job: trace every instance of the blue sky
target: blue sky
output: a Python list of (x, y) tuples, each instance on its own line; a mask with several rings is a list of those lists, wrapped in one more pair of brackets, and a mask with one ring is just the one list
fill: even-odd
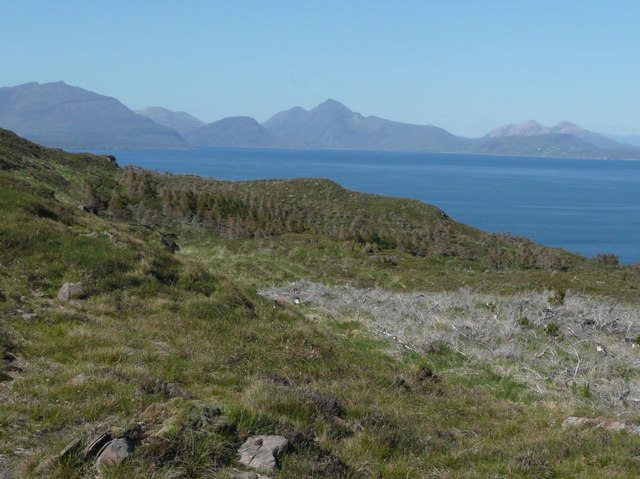
[(251, 115), (262, 121), (276, 112), (297, 105), (310, 108), (330, 97), (357, 111), (400, 121), (441, 126), (456, 134), (478, 137), (498, 125), (532, 119), (551, 125), (566, 119), (596, 131), (640, 135), (640, 1), (543, 0), (339, 1), (328, 0), (124, 1), (31, 0), (2, 2), (0, 87), (30, 82), (61, 81), (115, 97), (133, 109), (153, 105), (189, 112), (208, 122), (232, 115)]

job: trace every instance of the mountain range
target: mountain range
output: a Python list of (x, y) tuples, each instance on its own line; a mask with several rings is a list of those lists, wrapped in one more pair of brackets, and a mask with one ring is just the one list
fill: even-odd
[(437, 126), (409, 124), (354, 112), (338, 101), (330, 99), (310, 110), (298, 106), (278, 113), (262, 123), (250, 117), (230, 117), (207, 124), (185, 112), (177, 112), (156, 106), (133, 111), (114, 98), (102, 95), (60, 82), (40, 84), (36, 83), (0, 88), (0, 126), (44, 145), (74, 149), (226, 147), (259, 148), (344, 149), (391, 151), (413, 151), (578, 158), (640, 158), (640, 148), (582, 128), (570, 122), (564, 122), (552, 127), (546, 127), (532, 120), (498, 127), (481, 138), (471, 139), (457, 136)]

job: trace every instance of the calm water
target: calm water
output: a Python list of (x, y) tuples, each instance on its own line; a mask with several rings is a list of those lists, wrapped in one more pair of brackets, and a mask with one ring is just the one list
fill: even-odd
[(350, 189), (371, 193), (412, 198), (437, 205), (455, 219), (491, 232), (507, 232), (525, 236), (546, 245), (565, 248), (591, 257), (598, 253), (615, 253), (625, 264), (640, 261), (640, 161), (575, 160), (447, 154), (346, 151), (317, 151), (218, 148), (185, 151), (165, 150), (115, 151), (119, 165), (132, 164), (163, 172), (188, 173), (228, 180), (240, 180), (309, 177), (329, 178)]

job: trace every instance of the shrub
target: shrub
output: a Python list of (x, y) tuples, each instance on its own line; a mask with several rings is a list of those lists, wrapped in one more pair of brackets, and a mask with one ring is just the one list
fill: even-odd
[(548, 300), (549, 304), (558, 306), (563, 305), (564, 305), (566, 294), (566, 289), (562, 287), (558, 287), (555, 291), (554, 295), (549, 297)]

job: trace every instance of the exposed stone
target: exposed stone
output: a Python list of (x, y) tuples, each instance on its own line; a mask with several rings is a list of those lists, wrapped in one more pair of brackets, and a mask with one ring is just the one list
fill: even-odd
[(83, 204), (81, 204), (77, 206), (77, 209), (81, 211), (93, 214), (97, 214), (97, 210), (96, 209)]
[(64, 283), (59, 292), (57, 298), (61, 300), (65, 300), (78, 299), (85, 297), (87, 293), (83, 283), (80, 282), (76, 283)]
[(254, 472), (242, 471), (243, 472), (237, 471), (239, 472), (230, 473), (229, 476), (230, 479), (271, 479), (269, 475), (258, 474)]
[(96, 461), (96, 467), (99, 472), (107, 465), (116, 465), (121, 463), (132, 456), (134, 450), (132, 441), (127, 438), (118, 438), (108, 443), (100, 452)]
[(58, 453), (57, 457), (59, 458), (63, 458), (80, 448), (81, 444), (81, 440), (80, 438), (76, 438), (70, 442)]
[(270, 473), (274, 471), (278, 464), (278, 459), (288, 446), (288, 440), (282, 436), (268, 435), (261, 435), (248, 438), (238, 451), (240, 463), (261, 472)]
[(582, 427), (586, 426), (605, 429), (612, 431), (622, 431), (636, 435), (640, 434), (640, 426), (635, 425), (635, 424), (602, 417), (589, 417), (582, 416), (578, 417), (570, 417), (563, 421), (562, 426), (563, 428), (574, 427)]
[(238, 473), (233, 473), (229, 475), (229, 479), (257, 479), (260, 477), (257, 473), (251, 472), (236, 472)]
[(178, 244), (172, 239), (168, 237), (163, 237), (161, 241), (169, 250), (173, 253), (180, 250), (180, 248)]
[(111, 441), (112, 437), (110, 433), (106, 432), (93, 437), (87, 444), (81, 452), (82, 457), (88, 457), (97, 455), (108, 442)]

